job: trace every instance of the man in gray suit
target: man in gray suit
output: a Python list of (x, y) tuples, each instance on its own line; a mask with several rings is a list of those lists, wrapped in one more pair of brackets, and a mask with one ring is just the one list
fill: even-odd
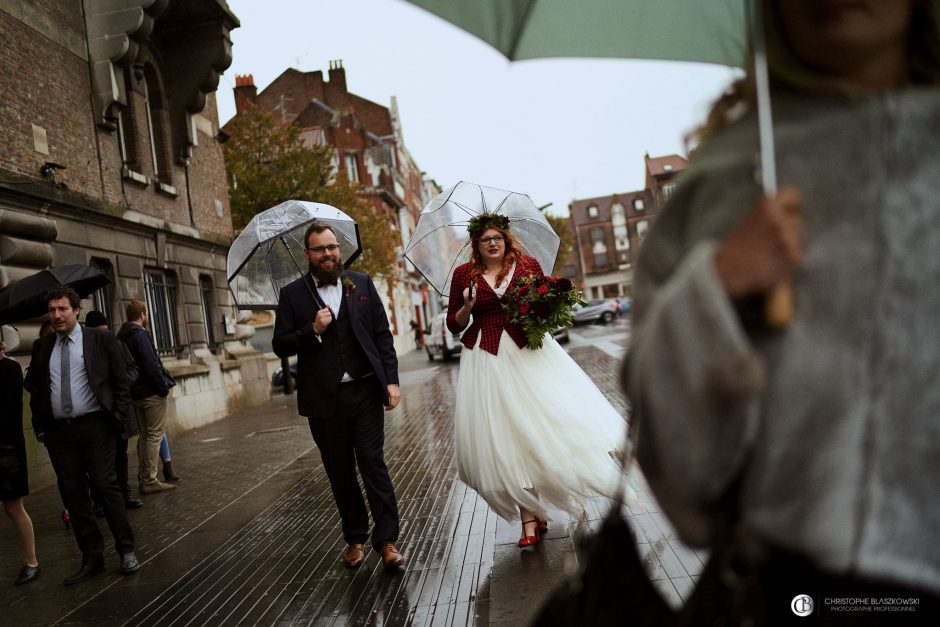
[(122, 493), (117, 481), (115, 466), (116, 441), (127, 420), (133, 420), (124, 352), (111, 332), (81, 327), (77, 320), (80, 309), (80, 296), (70, 288), (55, 288), (46, 294), (49, 319), (56, 333), (38, 339), (34, 344), (25, 386), (30, 393), (33, 425), (37, 439), (45, 444), (58, 479), (61, 495), (69, 511), (75, 536), (83, 557), (81, 569), (65, 580), (66, 585), (79, 583), (104, 571), (104, 542), (96, 521), (88, 490), (93, 485), (101, 496), (103, 508), (121, 558), (121, 572), (129, 575), (140, 567), (134, 551), (134, 537), (129, 523)]

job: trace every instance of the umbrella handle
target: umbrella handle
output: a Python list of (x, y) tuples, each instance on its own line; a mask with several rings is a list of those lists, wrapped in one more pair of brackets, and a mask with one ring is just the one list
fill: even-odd
[(792, 282), (786, 281), (777, 285), (767, 294), (764, 307), (764, 312), (765, 320), (768, 326), (773, 329), (783, 329), (789, 326), (793, 317), (793, 299)]

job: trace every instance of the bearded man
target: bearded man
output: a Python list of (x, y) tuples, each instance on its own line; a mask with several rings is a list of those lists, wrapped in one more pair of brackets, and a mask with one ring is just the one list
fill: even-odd
[(387, 315), (371, 278), (366, 274), (344, 270), (337, 237), (328, 225), (314, 221), (303, 237), (310, 272), (281, 289), (273, 340), (274, 351), (281, 358), (298, 355), (296, 384), (299, 414), (306, 417), (321, 456), (341, 518), (344, 538), (348, 545), (341, 559), (348, 568), (358, 567), (364, 560), (364, 544), (369, 538), (369, 518), (357, 478), (356, 465), (362, 477), (374, 524), (370, 543), (381, 556), (385, 570), (395, 570), (404, 564), (404, 558), (395, 545), (399, 531), (399, 518), (394, 490), (384, 458), (384, 413), (399, 404), (398, 363)]

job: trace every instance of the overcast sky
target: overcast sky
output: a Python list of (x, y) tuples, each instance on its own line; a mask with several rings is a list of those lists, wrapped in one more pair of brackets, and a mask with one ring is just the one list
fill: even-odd
[(571, 200), (643, 188), (643, 155), (684, 154), (683, 136), (703, 119), (709, 104), (733, 78), (732, 70), (714, 65), (630, 60), (552, 59), (510, 63), (487, 44), (427, 12), (401, 0), (227, 0), (242, 25), (232, 33), (234, 61), (219, 84), (218, 101), (222, 124), (234, 114), (233, 88), (236, 74), (252, 74), (259, 92), (288, 67), (327, 74), (330, 59), (342, 59), (350, 92), (386, 106), (397, 96), (405, 143), (419, 167), (445, 188), (461, 179), (529, 194), (538, 205), (553, 203), (551, 212), (565, 216)]

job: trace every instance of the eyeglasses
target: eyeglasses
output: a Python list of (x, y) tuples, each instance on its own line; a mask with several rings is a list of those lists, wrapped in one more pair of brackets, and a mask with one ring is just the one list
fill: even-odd
[(503, 236), (496, 235), (498, 236), (494, 236), (484, 237), (479, 240), (479, 242), (485, 245), (494, 244), (501, 244), (504, 240)]
[(339, 251), (340, 247), (338, 244), (329, 244), (331, 245), (312, 247), (308, 247), (307, 250), (317, 255), (321, 255), (326, 252), (333, 253)]

